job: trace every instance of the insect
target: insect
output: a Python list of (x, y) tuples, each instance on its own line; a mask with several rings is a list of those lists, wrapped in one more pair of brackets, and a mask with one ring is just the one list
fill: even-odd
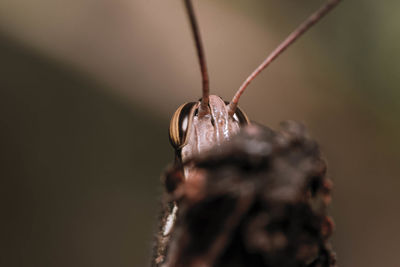
[[(271, 63), (288, 47), (337, 5), (341, 0), (330, 0), (302, 23), (258, 66), (242, 84), (230, 102), (226, 102), (216, 95), (210, 95), (209, 80), (205, 57), (198, 25), (195, 16), (191, 0), (184, 0), (184, 2), (189, 19), (194, 39), (202, 77), (202, 96), (199, 101), (186, 103), (180, 106), (176, 111), (171, 119), (169, 131), (169, 138), (171, 143), (175, 150), (175, 166), (175, 170), (181, 173), (178, 175), (173, 175), (174, 179), (168, 179), (165, 181), (167, 192), (173, 192), (179, 184), (187, 182), (197, 175), (197, 170), (194, 164), (190, 163), (192, 159), (202, 155), (211, 149), (224, 148), (224, 144), (232, 139), (242, 128), (251, 123), (246, 115), (238, 106), (239, 99), (247, 87), (255, 77)], [(167, 199), (161, 221), (161, 225), (155, 250), (154, 266), (161, 266), (165, 261), (166, 256), (170, 240), (170, 236), (173, 231), (178, 213), (180, 208), (179, 203)]]

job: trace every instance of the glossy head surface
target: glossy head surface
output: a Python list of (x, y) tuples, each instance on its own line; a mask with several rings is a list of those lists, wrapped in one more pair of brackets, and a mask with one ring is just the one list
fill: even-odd
[(219, 96), (210, 95), (209, 102), (210, 114), (203, 116), (198, 116), (198, 109), (201, 102), (193, 102), (184, 104), (177, 109), (171, 120), (169, 132), (169, 136), (171, 143), (175, 149), (179, 159), (183, 161), (194, 156), (215, 146), (219, 146), (224, 142), (228, 140), (238, 132), (241, 126), (249, 123), (247, 116), (238, 108), (233, 116), (228, 115), (228, 108), (227, 103), (222, 100)]

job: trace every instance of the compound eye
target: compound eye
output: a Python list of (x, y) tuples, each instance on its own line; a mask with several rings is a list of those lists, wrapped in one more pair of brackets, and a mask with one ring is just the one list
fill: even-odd
[(235, 112), (233, 116), (233, 119), (238, 122), (240, 126), (243, 126), (249, 124), (250, 122), (246, 114), (238, 107), (237, 107)]
[(169, 133), (169, 138), (172, 145), (176, 150), (180, 150), (187, 142), (188, 132), (192, 123), (195, 112), (198, 102), (190, 102), (182, 105), (176, 110), (170, 122)]
[[(250, 122), (246, 114), (237, 106), (236, 110), (233, 116), (233, 119), (237, 122), (238, 122), (240, 126), (244, 126), (248, 124), (250, 124)], [(226, 105), (229, 105), (229, 102), (225, 101), (224, 101)]]

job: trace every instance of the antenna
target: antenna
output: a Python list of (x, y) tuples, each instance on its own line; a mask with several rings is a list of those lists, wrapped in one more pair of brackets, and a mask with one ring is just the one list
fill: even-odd
[(184, 0), (185, 5), (190, 22), (193, 35), (195, 42), (201, 72), (202, 78), (202, 96), (201, 103), (199, 109), (198, 115), (203, 116), (209, 114), (209, 80), (206, 63), (205, 56), (203, 49), (202, 42), (198, 25), (196, 19), (191, 0)]
[(238, 90), (234, 96), (228, 107), (230, 116), (233, 116), (236, 110), (240, 96), (241, 96), (246, 88), (257, 75), (263, 70), (294, 42), (315, 24), (330, 11), (338, 4), (339, 4), (340, 0), (330, 0), (309, 17), (299, 26), (267, 57), (250, 75), (243, 83)]

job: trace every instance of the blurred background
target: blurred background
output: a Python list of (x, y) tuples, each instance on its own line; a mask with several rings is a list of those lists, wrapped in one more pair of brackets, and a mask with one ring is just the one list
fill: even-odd
[[(161, 192), (160, 175), (174, 157), (166, 134), (170, 117), (179, 105), (199, 98), (201, 85), (200, 74), (191, 34), (182, 2), (178, 0), (35, 0), (1, 0), (0, 5), (0, 204), (1, 209), (0, 266), (148, 266)], [(243, 96), (241, 106), (252, 120), (277, 129), (280, 121), (291, 119), (303, 122), (320, 145), (329, 165), (329, 174), (335, 182), (334, 200), (331, 211), (337, 225), (333, 242), (340, 266), (399, 266), (400, 184), (400, 92), (399, 88), (400, 48), (400, 2), (392, 0), (380, 1), (365, 0), (361, 1), (345, 1), (283, 55), (253, 82)], [(319, 0), (283, 1), (261, 0), (201, 0), (194, 3), (204, 41), (211, 81), (211, 92), (229, 100), (247, 75), (306, 17), (325, 1)]]

